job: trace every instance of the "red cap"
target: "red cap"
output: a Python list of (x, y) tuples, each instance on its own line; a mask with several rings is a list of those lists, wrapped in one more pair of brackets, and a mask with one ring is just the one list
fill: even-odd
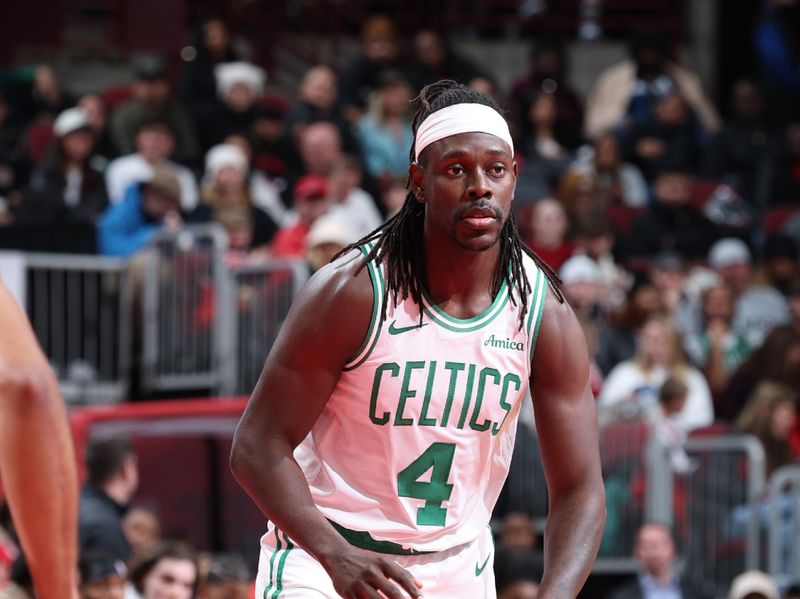
[(328, 184), (327, 180), (324, 176), (317, 174), (308, 174), (299, 178), (294, 187), (294, 199), (307, 199), (311, 197), (326, 198), (328, 195)]

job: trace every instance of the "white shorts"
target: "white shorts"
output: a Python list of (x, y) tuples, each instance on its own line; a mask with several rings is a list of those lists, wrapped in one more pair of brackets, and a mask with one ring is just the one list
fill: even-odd
[[(470, 543), (444, 551), (418, 555), (383, 555), (392, 559), (423, 584), (421, 591), (425, 599), (496, 599), (493, 565), (494, 559), (494, 547), (491, 532), (488, 528), (482, 535)], [(320, 563), (270, 523), (268, 531), (262, 538), (255, 599), (340, 599), (329, 576)]]

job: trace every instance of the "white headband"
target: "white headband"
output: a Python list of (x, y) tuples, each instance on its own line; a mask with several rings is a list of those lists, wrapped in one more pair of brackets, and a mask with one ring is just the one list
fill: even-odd
[(475, 132), (481, 132), (493, 135), (506, 142), (509, 146), (513, 155), (513, 144), (507, 122), (497, 111), (486, 105), (474, 103), (460, 103), (442, 109), (432, 113), (421, 123), (417, 130), (415, 148), (415, 159), (418, 159), (422, 151), (429, 145), (446, 137), (462, 133)]

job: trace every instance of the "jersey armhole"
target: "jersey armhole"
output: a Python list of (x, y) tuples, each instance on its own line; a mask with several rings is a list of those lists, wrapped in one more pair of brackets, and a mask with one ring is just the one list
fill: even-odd
[(528, 340), (529, 354), (529, 362), (532, 368), (534, 354), (547, 294), (548, 283), (547, 278), (541, 269), (537, 268), (535, 280), (533, 286), (533, 290), (529, 306), (526, 328)]
[[(352, 357), (346, 361), (343, 370), (347, 371), (355, 369), (366, 360), (372, 351), (378, 339), (380, 331), (380, 324), (381, 308), (383, 300), (383, 274), (380, 267), (373, 261), (367, 259), (366, 266), (372, 287), (373, 295), (373, 304), (371, 318), (368, 330), (361, 345)], [(359, 247), (366, 260), (373, 244), (365, 244)]]

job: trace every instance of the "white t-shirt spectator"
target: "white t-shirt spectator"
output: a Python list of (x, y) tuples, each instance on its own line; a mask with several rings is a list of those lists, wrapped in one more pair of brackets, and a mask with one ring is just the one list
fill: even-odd
[[(105, 174), (109, 201), (114, 204), (122, 201), (126, 190), (132, 184), (149, 180), (152, 175), (153, 167), (138, 153), (120, 157), (114, 160), (109, 164)], [(166, 161), (165, 166), (172, 170), (180, 185), (181, 191), (180, 203), (183, 210), (190, 211), (198, 205), (198, 187), (195, 177), (189, 169), (171, 161)]]

